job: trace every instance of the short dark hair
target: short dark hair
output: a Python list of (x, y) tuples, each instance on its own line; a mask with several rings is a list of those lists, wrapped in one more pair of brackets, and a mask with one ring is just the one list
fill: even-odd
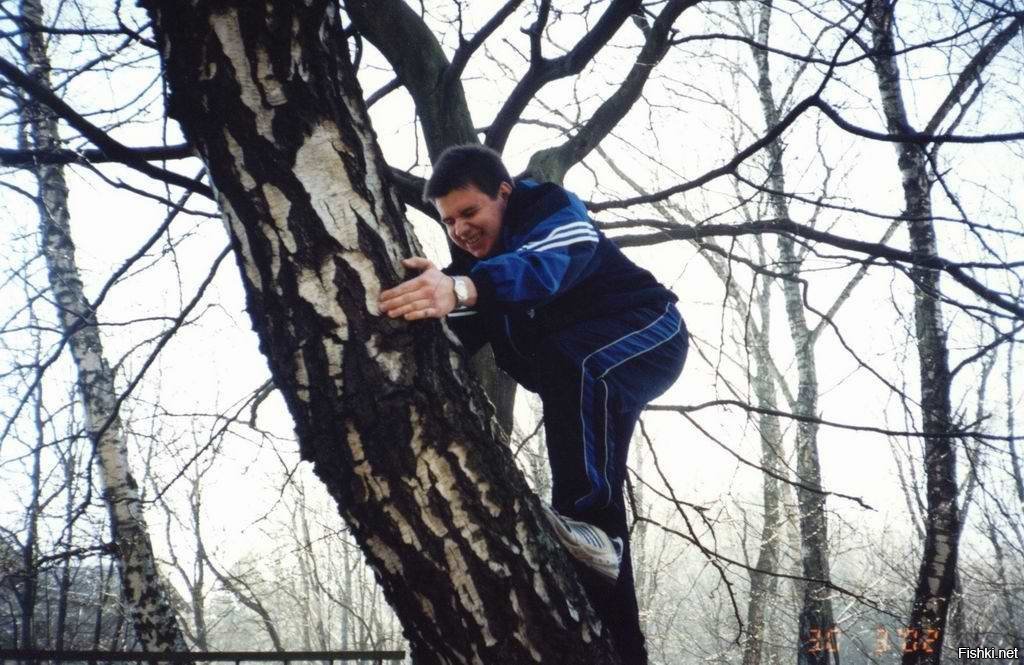
[(457, 189), (461, 189), (473, 185), (489, 197), (496, 198), (502, 182), (514, 183), (499, 154), (491, 148), (477, 144), (468, 144), (449, 147), (438, 157), (433, 166), (433, 171), (424, 188), (423, 197), (425, 202), (430, 203)]

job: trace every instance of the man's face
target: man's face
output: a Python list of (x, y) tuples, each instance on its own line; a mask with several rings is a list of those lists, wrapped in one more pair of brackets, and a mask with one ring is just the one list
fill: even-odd
[(456, 189), (434, 200), (434, 204), (447, 230), (449, 236), (456, 245), (478, 259), (486, 258), (497, 248), (507, 202), (512, 189), (511, 184), (503, 181), (495, 198), (491, 198), (474, 185)]

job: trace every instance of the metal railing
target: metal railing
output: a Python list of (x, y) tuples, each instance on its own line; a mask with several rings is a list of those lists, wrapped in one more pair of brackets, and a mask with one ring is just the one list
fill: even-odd
[(284, 651), (166, 652), (151, 652), (139, 651), (121, 652), (99, 651), (67, 651), (0, 649), (0, 665), (7, 665), (8, 661), (38, 665), (43, 662), (62, 663), (86, 663), (93, 665), (118, 662), (151, 663), (179, 663), (232, 662), (239, 665), (244, 662), (279, 662), (285, 665), (298, 661), (310, 661), (332, 665), (336, 662), (369, 661), (376, 664), (387, 662), (400, 662), (406, 657), (403, 651)]

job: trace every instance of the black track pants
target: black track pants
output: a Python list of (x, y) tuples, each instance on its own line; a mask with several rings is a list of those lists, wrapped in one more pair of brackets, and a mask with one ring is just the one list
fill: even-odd
[(581, 578), (593, 606), (610, 629), (624, 663), (631, 665), (646, 665), (647, 658), (638, 615), (623, 494), (623, 487), (630, 439), (643, 407), (671, 386), (681, 372), (688, 346), (687, 330), (673, 304), (623, 312), (613, 318), (586, 321), (546, 338), (539, 344), (537, 374), (544, 415), (547, 446), (552, 475), (552, 503), (556, 512), (599, 526), (611, 536), (622, 538), (625, 545), (623, 564), (618, 581), (613, 584), (596, 573), (578, 566)]

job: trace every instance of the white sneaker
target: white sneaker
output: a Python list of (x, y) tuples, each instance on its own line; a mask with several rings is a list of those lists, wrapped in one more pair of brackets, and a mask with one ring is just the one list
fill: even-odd
[(547, 505), (543, 505), (544, 514), (554, 529), (559, 541), (563, 544), (574, 559), (612, 581), (616, 581), (620, 570), (623, 546), (622, 538), (610, 538), (604, 530), (593, 525), (565, 517), (556, 512)]

